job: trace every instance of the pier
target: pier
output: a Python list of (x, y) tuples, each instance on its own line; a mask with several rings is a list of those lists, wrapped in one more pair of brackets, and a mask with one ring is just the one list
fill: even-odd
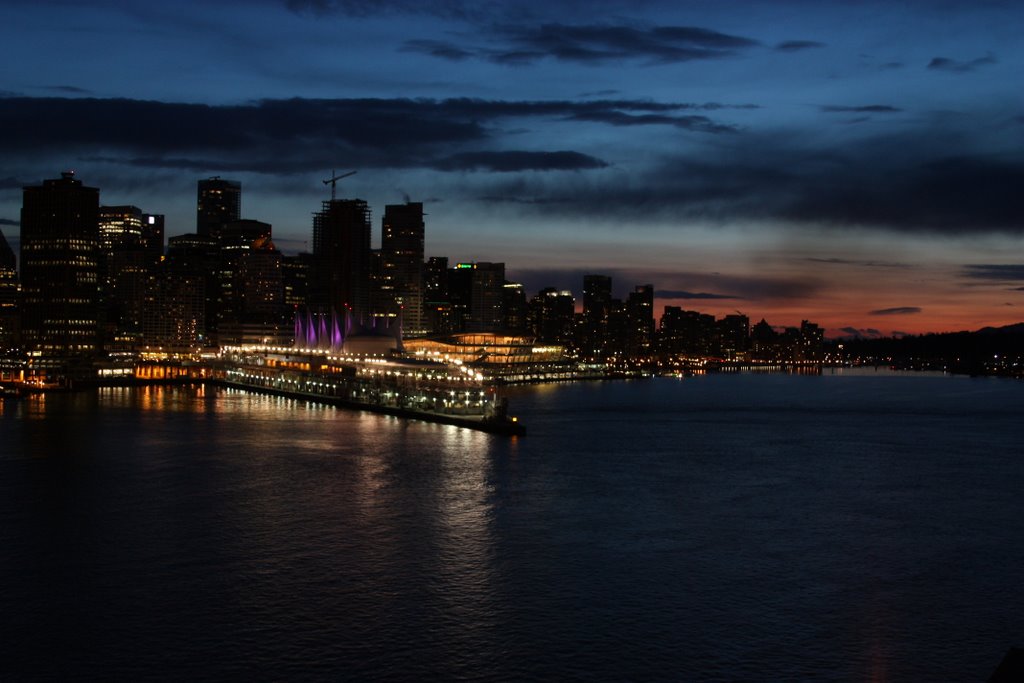
[(164, 361), (144, 361), (94, 368), (87, 374), (81, 372), (73, 378), (21, 372), (0, 375), (0, 388), (5, 398), (17, 398), (30, 394), (93, 388), (101, 386), (125, 386), (159, 384), (208, 384), (323, 403), (349, 409), (362, 410), (512, 436), (525, 434), (525, 428), (516, 417), (508, 415), (507, 401), (499, 392), (498, 381), (461, 362), (448, 363), (365, 354), (334, 355), (328, 350), (258, 346), (254, 347), (227, 347), (216, 357), (186, 364)]
[(364, 356), (336, 356), (314, 351), (300, 352), (283, 348), (239, 349), (226, 350), (213, 375), (213, 383), (244, 390), (298, 398), (344, 407), (457, 426), (506, 435), (524, 435), (526, 430), (516, 417), (508, 415), (506, 399), (499, 394), (495, 382), (468, 366)]

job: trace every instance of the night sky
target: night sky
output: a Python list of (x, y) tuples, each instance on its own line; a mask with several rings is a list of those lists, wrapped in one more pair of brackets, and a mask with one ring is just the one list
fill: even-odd
[(359, 172), (339, 184), (339, 196), (365, 198), (373, 207), (375, 246), (384, 205), (409, 199), (427, 204), (427, 256), (506, 262), (508, 275), (534, 292), (547, 284), (580, 292), (584, 272), (611, 274), (619, 296), (636, 284), (654, 283), (660, 302), (719, 315), (737, 310), (782, 326), (812, 319), (836, 335), (974, 329), (1024, 320), (1024, 8), (1020, 2), (666, 2), (293, 0), (0, 2), (0, 228), (17, 249), (21, 187), (75, 168), (83, 183), (101, 188), (101, 201), (167, 214), (167, 235), (195, 231), (195, 181), (214, 174), (243, 182), (243, 217), (272, 222), (278, 247), (291, 254), (311, 240), (311, 214), (330, 193), (320, 181), (334, 170)]

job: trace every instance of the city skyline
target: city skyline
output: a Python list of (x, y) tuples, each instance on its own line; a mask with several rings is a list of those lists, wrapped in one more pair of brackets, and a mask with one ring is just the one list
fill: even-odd
[(103, 190), (102, 204), (139, 206), (167, 216), (168, 237), (194, 231), (195, 179), (217, 174), (240, 181), (245, 189), (241, 217), (268, 221), (284, 252), (301, 251), (311, 238), (311, 215), (328, 194), (320, 180), (346, 170), (360, 172), (339, 182), (339, 197), (361, 197), (373, 208), (374, 246), (384, 205), (422, 200), (427, 217), (426, 253), (466, 261), (506, 261), (509, 277), (535, 291), (550, 285), (577, 293), (584, 273), (611, 274), (617, 289), (656, 283), (657, 310), (672, 304), (721, 316), (737, 310), (787, 326), (809, 317), (835, 336), (847, 329), (886, 334), (968, 329), (1019, 322), (1024, 290), (1021, 187), (1024, 109), (1015, 76), (1021, 67), (1022, 12), (1011, 3), (862, 3), (844, 7), (813, 3), (553, 3), (527, 8), (507, 4), (294, 2), (221, 3), (195, 12), (105, 3), (9, 5), (3, 44), (12, 53), (0, 84), (0, 135), (8, 152), (0, 180), (0, 227), (16, 251), (21, 188), (75, 167), (83, 181)]

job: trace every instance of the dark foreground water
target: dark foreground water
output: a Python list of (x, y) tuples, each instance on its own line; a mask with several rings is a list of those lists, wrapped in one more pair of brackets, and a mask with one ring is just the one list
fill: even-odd
[(0, 679), (473, 680), (706, 680), (979, 681), (989, 676), (1009, 646), (1024, 644), (1024, 383), (1003, 380), (867, 374), (818, 376), (748, 375), (535, 387), (513, 391), (512, 406), (528, 426), (529, 436), (517, 439), (234, 392), (193, 389), (116, 389), (3, 403), (0, 433)]

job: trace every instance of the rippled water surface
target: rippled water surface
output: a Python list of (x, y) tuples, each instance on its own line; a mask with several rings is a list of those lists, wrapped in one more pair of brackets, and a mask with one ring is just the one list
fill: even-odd
[(0, 423), (0, 679), (151, 679), (510, 680), (985, 680), (1010, 645), (1024, 646), (1024, 383), (991, 379), (866, 373), (816, 376), (736, 375), (516, 388), (509, 399), (530, 433), (517, 439), (237, 392), (195, 388), (114, 389), (3, 402)]

